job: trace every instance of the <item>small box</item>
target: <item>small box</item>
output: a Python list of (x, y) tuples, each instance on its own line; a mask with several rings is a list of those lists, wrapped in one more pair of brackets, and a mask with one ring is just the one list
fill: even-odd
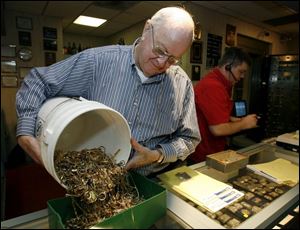
[(207, 168), (201, 171), (201, 173), (202, 173), (213, 178), (225, 183), (232, 178), (238, 176), (239, 174), (239, 170), (233, 170), (229, 172), (226, 173), (219, 170), (213, 169), (215, 168), (208, 167)]
[[(166, 214), (166, 189), (147, 178), (136, 173), (131, 173), (135, 186), (137, 186), (140, 196), (144, 198), (144, 201), (116, 215), (106, 219), (99, 223), (94, 226), (98, 228), (121, 229), (136, 229), (149, 228), (157, 221)], [(48, 206), (49, 220), (49, 229), (64, 229), (66, 220), (75, 216), (72, 205), (70, 197), (65, 197), (61, 198), (55, 199), (47, 201)]]
[(233, 171), (238, 170), (246, 166), (248, 162), (248, 157), (237, 153), (233, 150), (225, 150), (227, 151), (223, 151), (213, 154), (207, 155), (206, 158), (206, 165), (223, 172), (226, 173)]

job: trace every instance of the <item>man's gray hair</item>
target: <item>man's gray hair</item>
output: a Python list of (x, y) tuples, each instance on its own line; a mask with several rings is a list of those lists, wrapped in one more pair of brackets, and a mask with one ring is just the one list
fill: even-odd
[(195, 26), (194, 21), (191, 15), (191, 14), (181, 7), (166, 7), (161, 9), (154, 14), (151, 19), (151, 23), (156, 27), (164, 27), (168, 28), (174, 26), (178, 27), (182, 27), (185, 29), (190, 29), (192, 32), (192, 41), (194, 38), (194, 32)]

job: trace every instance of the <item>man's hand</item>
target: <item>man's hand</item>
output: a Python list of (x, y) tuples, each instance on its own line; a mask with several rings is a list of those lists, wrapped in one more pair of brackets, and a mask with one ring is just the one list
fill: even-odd
[(31, 136), (19, 136), (17, 139), (18, 144), (19, 144), (24, 151), (37, 163), (41, 165), (43, 165), (43, 163), (41, 155), (41, 151), (39, 143), (37, 139)]
[(242, 118), (243, 126), (244, 129), (248, 129), (257, 127), (258, 116), (255, 114), (250, 114)]
[(135, 140), (132, 137), (131, 142), (131, 144), (133, 148), (136, 152), (134, 156), (128, 161), (125, 167), (127, 171), (128, 170), (134, 168), (136, 168), (155, 162), (158, 160), (160, 156), (160, 152), (157, 150), (151, 150), (141, 145)]

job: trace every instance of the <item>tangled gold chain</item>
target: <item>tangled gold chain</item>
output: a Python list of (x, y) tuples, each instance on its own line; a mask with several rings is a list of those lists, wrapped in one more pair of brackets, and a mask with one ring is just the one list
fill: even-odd
[(87, 228), (92, 226), (103, 220), (135, 205), (142, 200), (139, 196), (136, 186), (129, 182), (129, 176), (124, 167), (124, 162), (116, 163), (114, 159), (119, 150), (111, 157), (105, 153), (105, 148), (102, 146), (98, 148), (86, 149), (79, 151), (64, 151), (58, 150), (55, 152), (54, 163), (56, 172), (61, 181), (67, 188), (66, 196), (71, 196), (75, 217), (66, 221), (66, 228)]

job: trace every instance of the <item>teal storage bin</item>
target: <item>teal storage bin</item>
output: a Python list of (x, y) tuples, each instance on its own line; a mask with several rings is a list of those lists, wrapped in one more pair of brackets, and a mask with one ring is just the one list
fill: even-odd
[[(166, 192), (165, 188), (159, 185), (146, 177), (140, 175), (136, 173), (131, 173), (134, 182), (138, 189), (140, 195), (145, 199), (140, 203), (116, 215), (106, 219), (99, 223), (94, 226), (101, 228), (128, 229), (145, 229), (151, 227), (154, 223), (165, 215), (166, 215)], [(75, 216), (74, 213), (73, 208), (70, 197), (64, 197), (47, 201), (49, 217), (49, 227), (52, 229), (64, 229), (66, 220)]]

